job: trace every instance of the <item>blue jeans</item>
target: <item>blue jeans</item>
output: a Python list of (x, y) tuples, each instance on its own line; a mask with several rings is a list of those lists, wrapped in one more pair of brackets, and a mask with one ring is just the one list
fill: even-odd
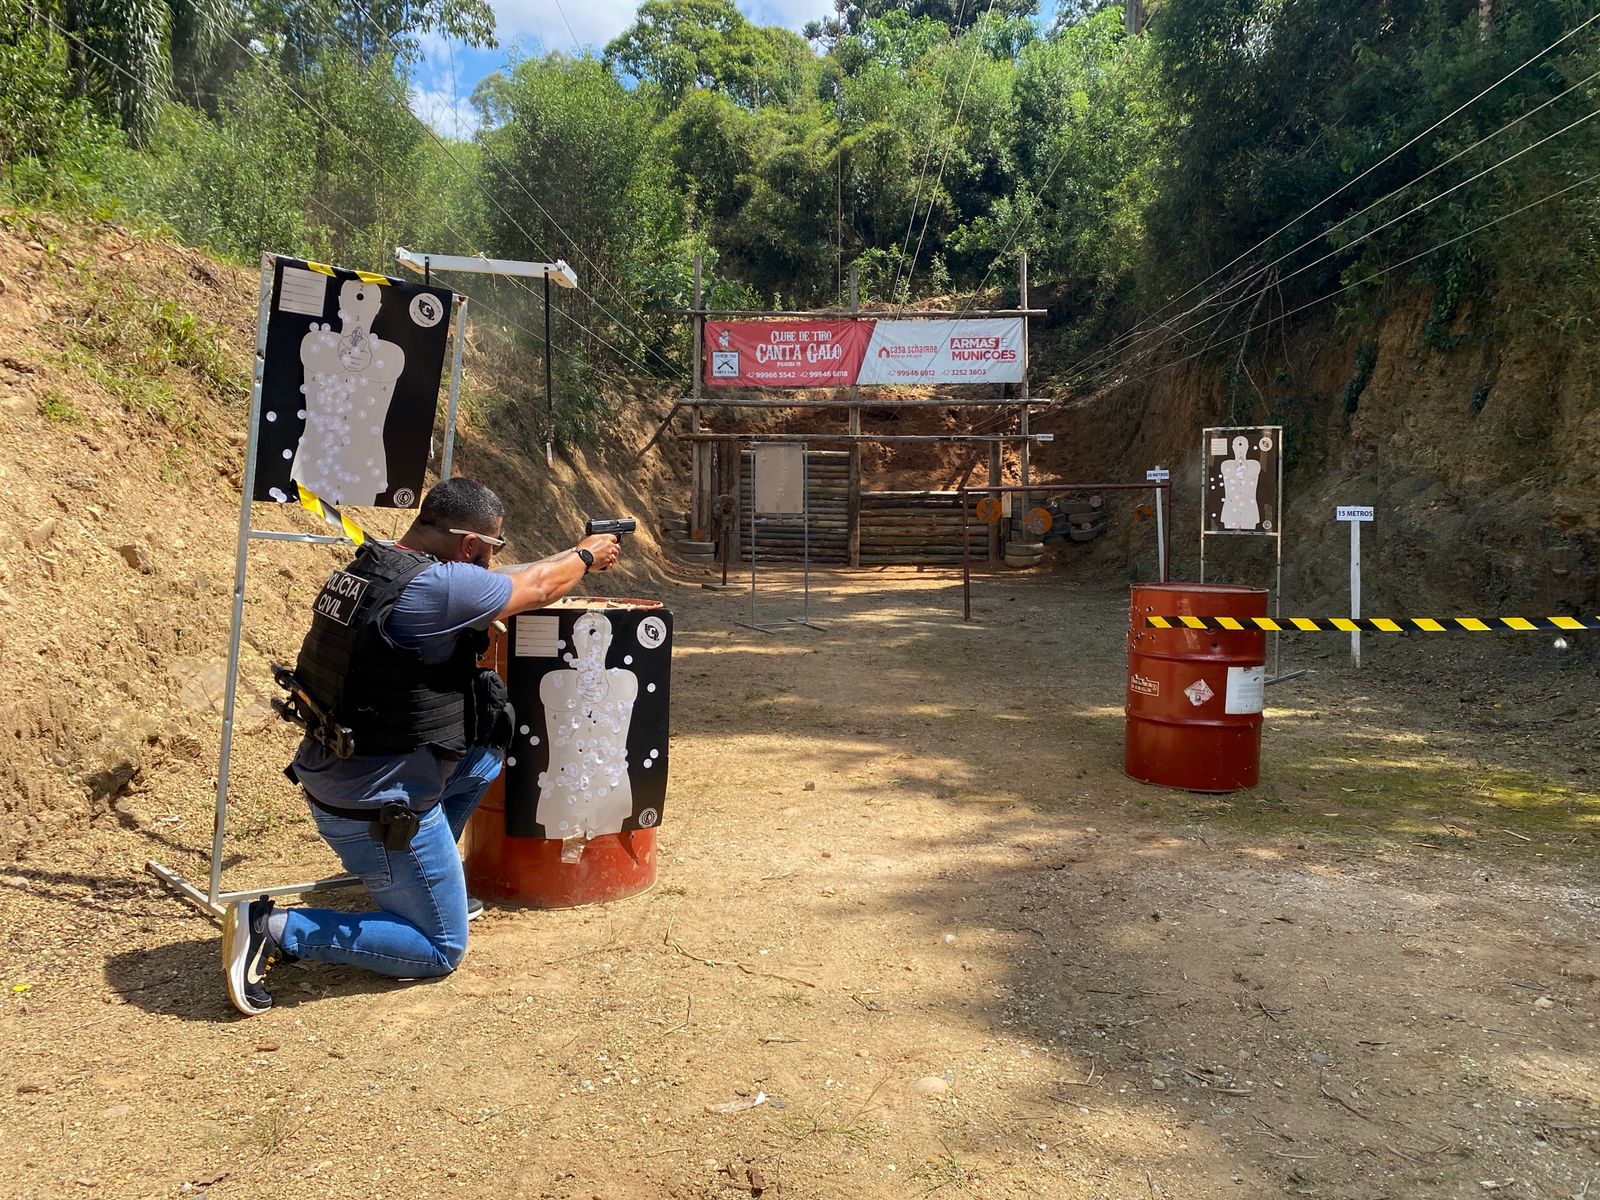
[(409, 848), (392, 852), (368, 836), (368, 822), (335, 817), (310, 807), (319, 832), (338, 856), (346, 871), (362, 879), (379, 910), (358, 915), (315, 908), (288, 908), (281, 946), (288, 956), (353, 965), (401, 979), (448, 975), (461, 961), (467, 946), (466, 895), (463, 868), (455, 842), (491, 781), (501, 772), (501, 754), (496, 750), (475, 746), (461, 759), (441, 793), (439, 803), (425, 813)]

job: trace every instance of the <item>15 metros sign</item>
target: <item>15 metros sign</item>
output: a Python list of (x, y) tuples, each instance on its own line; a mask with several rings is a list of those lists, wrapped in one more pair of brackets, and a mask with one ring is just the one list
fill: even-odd
[(899, 384), (1013, 383), (1022, 381), (1025, 362), (1022, 318), (969, 320), (797, 320), (706, 322), (706, 383), (711, 386), (788, 388)]

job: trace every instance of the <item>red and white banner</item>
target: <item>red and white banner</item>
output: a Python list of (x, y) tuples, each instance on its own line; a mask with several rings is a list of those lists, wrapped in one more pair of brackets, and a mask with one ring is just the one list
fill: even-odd
[(706, 322), (706, 383), (711, 386), (786, 388), (900, 384), (1017, 383), (1024, 377), (1023, 320), (1019, 318), (959, 320), (809, 320)]
[(1023, 379), (1023, 321), (1019, 318), (968, 320), (909, 320), (876, 322), (856, 383), (863, 384), (1017, 383)]
[(848, 386), (855, 383), (864, 352), (873, 330), (872, 321), (830, 320), (706, 322), (705, 328), (706, 350), (706, 381), (708, 385), (783, 388)]

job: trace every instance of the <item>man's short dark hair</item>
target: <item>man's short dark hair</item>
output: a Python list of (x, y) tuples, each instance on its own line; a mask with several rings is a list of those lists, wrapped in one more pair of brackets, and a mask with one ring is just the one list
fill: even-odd
[(487, 533), (498, 527), (505, 514), (504, 504), (489, 487), (471, 478), (457, 476), (439, 482), (424, 497), (417, 518), (418, 523), (439, 530), (458, 528)]

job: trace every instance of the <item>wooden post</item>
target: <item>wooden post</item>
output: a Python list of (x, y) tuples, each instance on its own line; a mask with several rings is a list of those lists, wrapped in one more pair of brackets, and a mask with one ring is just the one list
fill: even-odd
[[(702, 256), (697, 252), (694, 263), (694, 304), (695, 314), (693, 322), (693, 376), (691, 384), (691, 397), (701, 396), (704, 323), (702, 273)], [(689, 517), (690, 537), (695, 538), (702, 536), (704, 512), (701, 506), (701, 483), (704, 467), (705, 444), (696, 440), (691, 447), (691, 499)], [(701, 433), (701, 420), (700, 407), (691, 406), (690, 431), (696, 434)]]
[[(1022, 400), (1029, 399), (1029, 318), (1024, 315), (1022, 338), (1022, 378), (1019, 395)], [(1028, 274), (1028, 256), (1025, 250), (1020, 255), (1020, 307), (1026, 309), (1028, 305), (1029, 279)], [(1020, 484), (1025, 487), (1030, 484), (1030, 442), (1025, 440), (1021, 443), (1020, 456)], [(1026, 440), (1030, 433), (1029, 409), (1025, 404), (1021, 409), (1021, 434)]]
[(741, 557), (743, 511), (742, 506), (744, 442), (735, 442), (730, 444), (731, 452), (731, 477), (729, 491), (734, 498), (734, 511), (731, 517), (730, 562), (737, 564)]
[[(853, 442), (849, 448), (849, 465), (847, 503), (847, 560), (850, 567), (860, 567), (861, 501), (861, 445)], [(849, 434), (860, 436), (861, 431), (861, 408), (856, 402), (859, 398), (859, 387), (853, 384), (850, 390)], [(850, 300), (852, 313), (859, 313), (859, 266), (853, 263), (850, 275)]]
[[(990, 445), (988, 467), (988, 481), (991, 486), (1003, 486), (1002, 469), (1002, 451), (1001, 444), (997, 442)], [(989, 523), (989, 561), (999, 561), (1000, 549), (1001, 523), (997, 521)], [(998, 493), (995, 498), (1000, 499)]]
[(715, 500), (723, 488), (726, 469), (726, 443), (714, 443), (709, 448), (708, 473), (711, 501), (708, 507), (708, 537), (713, 545), (713, 557), (721, 557), (724, 543), (722, 532), (724, 522), (716, 507)]

